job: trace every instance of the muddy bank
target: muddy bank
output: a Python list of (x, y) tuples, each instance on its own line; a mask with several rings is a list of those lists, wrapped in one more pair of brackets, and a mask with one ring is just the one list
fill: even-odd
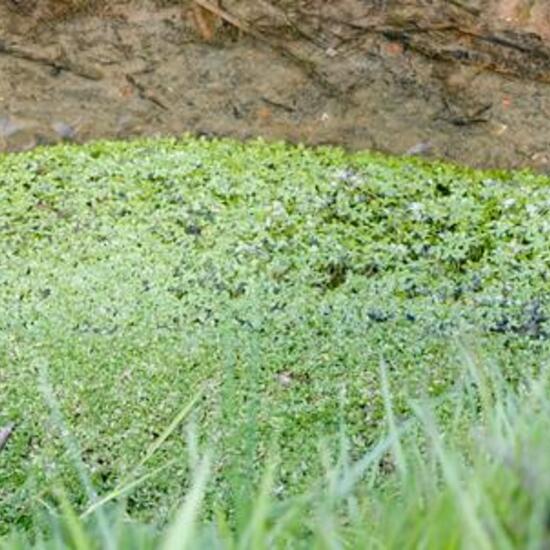
[(121, 138), (143, 135), (194, 133), (302, 141), (310, 144), (337, 143), (353, 149), (370, 148), (395, 153), (420, 154), (477, 166), (504, 168), (526, 166), (550, 172), (550, 9), (540, 2), (433, 1), (429, 2), (340, 0), (330, 3), (314, 0), (299, 2), (239, 2), (235, 0), (180, 2), (94, 2), (0, 0), (0, 150), (13, 151), (65, 140), (81, 142), (100, 137)]

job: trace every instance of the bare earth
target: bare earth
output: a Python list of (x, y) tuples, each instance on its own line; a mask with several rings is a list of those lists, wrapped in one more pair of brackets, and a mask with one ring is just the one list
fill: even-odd
[(550, 173), (550, 9), (546, 1), (514, 0), (491, 2), (487, 0), (425, 1), (387, 0), (223, 1), (116, 1), (77, 11), (69, 0), (0, 0), (0, 151), (22, 150), (63, 140), (79, 142), (97, 138), (125, 138), (143, 135), (176, 135), (186, 132), (244, 138), (259, 136), (311, 143), (338, 143), (350, 148), (370, 148), (400, 154), (420, 154), (477, 166), (504, 168), (526, 166)]

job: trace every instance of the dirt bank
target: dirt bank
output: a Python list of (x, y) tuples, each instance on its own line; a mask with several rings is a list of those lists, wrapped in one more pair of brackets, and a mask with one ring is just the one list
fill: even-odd
[(550, 9), (542, 2), (463, 0), (443, 1), (369, 0), (246, 2), (231, 0), (87, 2), (83, 0), (0, 0), (0, 150), (20, 150), (63, 140), (84, 141), (100, 137), (123, 138), (140, 135), (194, 133), (286, 139), (311, 143), (339, 143), (351, 148), (370, 148), (397, 153), (423, 154), (477, 166), (506, 167), (528, 166), (550, 172)]

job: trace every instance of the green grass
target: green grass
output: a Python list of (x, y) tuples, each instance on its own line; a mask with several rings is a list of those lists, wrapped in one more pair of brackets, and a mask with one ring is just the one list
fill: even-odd
[[(324, 477), (317, 480), (307, 491), (292, 497), (278, 497), (275, 482), (279, 461), (272, 456), (268, 461), (259, 487), (245, 498), (236, 500), (237, 510), (243, 511), (242, 520), (231, 524), (221, 509), (212, 517), (201, 515), (208, 484), (213, 483), (210, 456), (200, 458), (192, 430), (188, 436), (191, 486), (169, 525), (162, 529), (139, 524), (127, 517), (123, 503), (113, 507), (106, 499), (89, 514), (78, 514), (62, 490), (56, 492), (58, 505), (50, 509), (43, 529), (36, 534), (34, 545), (29, 535), (15, 532), (0, 542), (0, 547), (9, 550), (28, 548), (94, 550), (98, 548), (143, 549), (185, 549), (336, 548), (387, 549), (418, 548), (520, 548), (545, 549), (550, 543), (550, 447), (547, 436), (550, 425), (550, 370), (546, 367), (538, 377), (531, 377), (521, 391), (505, 382), (498, 371), (479, 362), (479, 356), (463, 347), (464, 376), (447, 400), (454, 406), (453, 418), (444, 429), (435, 422), (433, 402), (411, 400), (411, 406), (416, 414), (398, 428), (392, 421), (394, 413), (384, 365), (380, 368), (385, 402), (387, 435), (356, 461), (350, 458), (350, 440), (342, 432), (337, 456), (331, 458), (325, 446)], [(83, 475), (83, 486), (89, 487), (89, 479), (76, 455), (73, 464)], [(55, 400), (50, 402), (59, 427), (63, 426)], [(73, 444), (69, 435), (65, 435), (67, 450), (71, 453)]]
[[(172, 520), (185, 493), (195, 497), (173, 528), (187, 530), (202, 498), (202, 523), (217, 517), (215, 530), (246, 535), (249, 548), (279, 523), (263, 516), (287, 509), (289, 526), (280, 529), (282, 539), (305, 533), (330, 548), (340, 535), (360, 544), (358, 525), (370, 525), (369, 535), (412, 532), (417, 517), (427, 514), (435, 538), (438, 515), (458, 518), (450, 526), (450, 549), (472, 521), (452, 512), (515, 502), (515, 478), (483, 456), (478, 462), (468, 437), (470, 425), (485, 425), (478, 408), (508, 427), (490, 427), (511, 449), (522, 448), (514, 439), (537, 435), (546, 401), (535, 411), (519, 398), (550, 357), (550, 327), (546, 317), (550, 300), (550, 179), (528, 173), (485, 173), (413, 160), (255, 142), (210, 141), (186, 139), (49, 148), (0, 158), (0, 425), (17, 422), (17, 430), (0, 457), (0, 534), (16, 529), (34, 535), (51, 527), (53, 509), (84, 513), (100, 495), (111, 495), (96, 527), (110, 533), (119, 503), (133, 520), (161, 525)], [(345, 513), (328, 498), (309, 495), (324, 476), (334, 491), (354, 463), (370, 455), (387, 430), (405, 433), (402, 445), (393, 445), (392, 460), (376, 458), (374, 502), (359, 482), (352, 483), (357, 505), (346, 498)], [(492, 404), (492, 389), (469, 397), (457, 336), (468, 334), (492, 378), (497, 372), (509, 397)], [(474, 465), (454, 464), (444, 469), (443, 451), (427, 417), (409, 430), (419, 398), (429, 400), (441, 432), (453, 432), (464, 445), (456, 454)], [(536, 536), (498, 522), (471, 527), (471, 537), (508, 536), (512, 544)], [(433, 501), (426, 511), (415, 498), (431, 484), (431, 467), (441, 474), (443, 489), (433, 479)], [(192, 539), (208, 541), (214, 531), (200, 522)], [(526, 495), (524, 519), (542, 513), (528, 508), (541, 499)], [(314, 504), (322, 506), (306, 528), (297, 518), (313, 514)], [(252, 507), (250, 503), (264, 479), (267, 488)], [(402, 510), (396, 519), (383, 515), (394, 504)], [(472, 470), (472, 488), (456, 481)], [(88, 536), (75, 519), (73, 538)], [(201, 462), (199, 448), (212, 450), (209, 462)], [(433, 460), (426, 465), (422, 458), (433, 447)], [(509, 411), (509, 401), (519, 408), (518, 419)]]

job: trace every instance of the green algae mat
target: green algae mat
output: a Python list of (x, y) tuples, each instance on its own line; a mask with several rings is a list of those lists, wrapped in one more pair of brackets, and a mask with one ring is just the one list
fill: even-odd
[[(275, 451), (280, 460), (276, 487), (279, 494), (291, 494), (306, 486), (321, 472), (319, 442), (336, 436), (345, 426), (355, 457), (364, 453), (383, 431), (384, 406), (379, 378), (380, 361), (386, 363), (398, 419), (408, 418), (410, 396), (445, 397), (461, 375), (458, 341), (466, 335), (507, 379), (518, 384), (550, 358), (550, 179), (527, 172), (491, 173), (364, 153), (350, 154), (335, 148), (310, 149), (279, 144), (186, 138), (59, 147), (0, 157), (0, 426), (16, 423), (16, 431), (0, 455), (0, 534), (10, 526), (31, 527), (52, 500), (52, 488), (63, 486), (78, 509), (87, 503), (74, 453), (99, 493), (106, 493), (129, 474), (159, 441), (158, 448), (141, 472), (152, 472), (126, 499), (131, 516), (162, 522), (173, 510), (189, 484), (185, 455), (187, 422), (192, 424), (202, 444), (216, 450), (215, 478), (209, 498), (213, 506), (231, 507), (233, 480), (241, 476), (243, 486), (261, 476), (267, 456)], [(195, 397), (193, 411), (164, 439), (165, 430)]]

